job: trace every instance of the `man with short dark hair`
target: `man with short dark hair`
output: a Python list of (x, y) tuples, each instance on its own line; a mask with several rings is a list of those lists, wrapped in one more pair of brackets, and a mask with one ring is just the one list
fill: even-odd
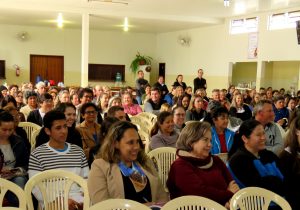
[(126, 113), (124, 112), (124, 108), (119, 106), (113, 106), (109, 108), (107, 113), (107, 117), (114, 117), (120, 120), (120, 121), (124, 121), (128, 120), (126, 118)]
[(46, 94), (42, 94), (39, 99), (40, 108), (32, 111), (29, 114), (26, 121), (34, 123), (38, 125), (43, 126), (43, 118), (47, 112), (48, 112), (53, 109), (54, 104), (52, 96), (48, 93), (44, 93)]
[(167, 93), (168, 95), (169, 91), (167, 85), (165, 83), (164, 78), (161, 74), (158, 78), (157, 82), (153, 85), (153, 87), (157, 87), (160, 91), (161, 95), (161, 98), (164, 98)]
[(138, 73), (138, 79), (136, 81), (136, 99), (140, 105), (142, 104), (142, 100), (141, 98), (144, 93), (145, 95), (145, 88), (147, 84), (149, 84), (147, 80), (145, 79), (144, 78), (144, 72), (141, 70), (140, 70), (136, 73)]
[[(93, 91), (89, 88), (84, 88), (79, 92), (79, 96), (80, 104), (79, 103), (76, 107), (76, 124), (80, 124), (83, 120), (81, 116), (81, 109), (82, 105), (87, 103), (92, 102), (93, 98)], [(102, 118), (100, 114), (97, 114), (97, 121), (100, 125), (102, 122)]]
[(164, 103), (168, 103), (166, 101), (161, 99), (161, 95), (160, 91), (157, 87), (153, 87), (152, 89), (151, 87), (151, 92), (150, 99), (145, 103), (144, 108), (145, 112), (149, 112), (154, 114), (157, 115), (160, 113), (160, 109), (162, 104)]
[(194, 79), (194, 94), (198, 89), (203, 88), (204, 88), (206, 91), (207, 87), (206, 79), (205, 79), (201, 76), (203, 76), (203, 69), (199, 69), (198, 72), (198, 77)]
[[(89, 170), (87, 161), (84, 153), (81, 148), (74, 144), (67, 143), (66, 140), (68, 132), (65, 115), (62, 112), (53, 110), (47, 113), (44, 118), (44, 125), (46, 134), (49, 135), (50, 139), (48, 142), (38, 147), (31, 153), (29, 161), (29, 168), (28, 172), (30, 178), (39, 173), (46, 170), (55, 169), (59, 169), (69, 171), (74, 173), (84, 178), (87, 178)], [(82, 207), (83, 197), (79, 187), (73, 184), (69, 196), (69, 209), (79, 209), (75, 207)], [(40, 203), (42, 203), (43, 199), (40, 192), (38, 188), (34, 188), (33, 193)]]

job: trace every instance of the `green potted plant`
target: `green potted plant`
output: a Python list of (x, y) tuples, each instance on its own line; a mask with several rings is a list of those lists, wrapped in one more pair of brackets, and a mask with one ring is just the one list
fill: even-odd
[(139, 66), (142, 65), (147, 65), (146, 69), (144, 69), (148, 72), (152, 71), (151, 70), (151, 63), (153, 59), (152, 57), (148, 56), (144, 56), (142, 55), (138, 52), (136, 55), (135, 59), (132, 61), (130, 67), (133, 73), (136, 74), (136, 73), (139, 69)]

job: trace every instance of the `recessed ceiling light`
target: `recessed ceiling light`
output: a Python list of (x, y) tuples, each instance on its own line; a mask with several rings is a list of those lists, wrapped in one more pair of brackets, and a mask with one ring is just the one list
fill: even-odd
[(237, 2), (236, 4), (235, 2), (235, 6), (234, 10), (236, 14), (241, 14), (246, 12), (246, 6), (244, 2)]

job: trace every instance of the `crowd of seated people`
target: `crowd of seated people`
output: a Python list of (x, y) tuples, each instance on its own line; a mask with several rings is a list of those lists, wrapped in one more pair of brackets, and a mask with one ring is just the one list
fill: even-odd
[[(109, 198), (126, 198), (150, 205), (154, 202), (164, 202), (183, 195), (199, 195), (212, 199), (228, 208), (232, 195), (242, 187), (257, 186), (268, 189), (286, 198), (294, 209), (300, 209), (299, 194), (300, 152), (300, 101), (297, 97), (289, 95), (284, 89), (278, 91), (271, 88), (241, 92), (232, 85), (227, 89), (213, 89), (210, 95), (206, 92), (207, 84), (203, 76), (203, 70), (199, 70), (195, 83), (199, 89), (194, 90), (183, 81), (183, 75), (179, 75), (169, 91), (161, 75), (152, 87), (143, 77), (143, 72), (139, 70), (135, 93), (131, 87), (123, 88), (114, 96), (109, 87), (98, 85), (84, 88), (76, 87), (65, 88), (49, 87), (43, 82), (37, 83), (35, 87), (30, 83), (25, 83), (19, 87), (13, 84), (8, 87), (0, 86), (0, 151), (1, 177), (5, 177), (23, 188), (30, 177), (44, 170), (55, 168), (72, 171), (88, 180), (90, 196), (93, 204)], [(162, 147), (176, 147), (178, 159), (171, 166), (167, 184), (169, 195), (164, 191), (152, 161), (148, 158), (137, 127), (141, 127), (143, 122), (136, 127), (129, 119), (133, 116), (138, 116), (143, 112), (148, 112), (156, 116), (148, 132), (150, 150)], [(35, 148), (31, 148), (26, 132), (17, 125), (21, 121), (34, 123), (42, 127), (36, 138)], [(80, 199), (70, 197), (69, 209), (82, 208)], [(61, 162), (54, 167), (50, 159), (40, 156), (46, 151), (50, 157), (58, 157)], [(8, 193), (5, 198), (13, 207), (18, 205), (16, 198)], [(221, 153), (228, 154), (228, 166), (217, 156)], [(39, 202), (42, 198), (38, 192), (33, 192)], [(79, 157), (77, 162), (70, 162), (73, 155)], [(13, 175), (17, 167), (19, 175)], [(270, 208), (276, 209), (277, 205)]]

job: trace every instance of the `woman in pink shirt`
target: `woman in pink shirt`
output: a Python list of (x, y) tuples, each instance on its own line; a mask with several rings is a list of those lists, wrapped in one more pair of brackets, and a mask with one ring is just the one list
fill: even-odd
[(132, 115), (136, 115), (138, 114), (143, 111), (142, 110), (141, 108), (138, 104), (134, 104), (133, 101), (132, 95), (129, 93), (124, 93), (122, 96), (122, 105), (124, 109), (124, 112), (128, 114), (134, 116)]

